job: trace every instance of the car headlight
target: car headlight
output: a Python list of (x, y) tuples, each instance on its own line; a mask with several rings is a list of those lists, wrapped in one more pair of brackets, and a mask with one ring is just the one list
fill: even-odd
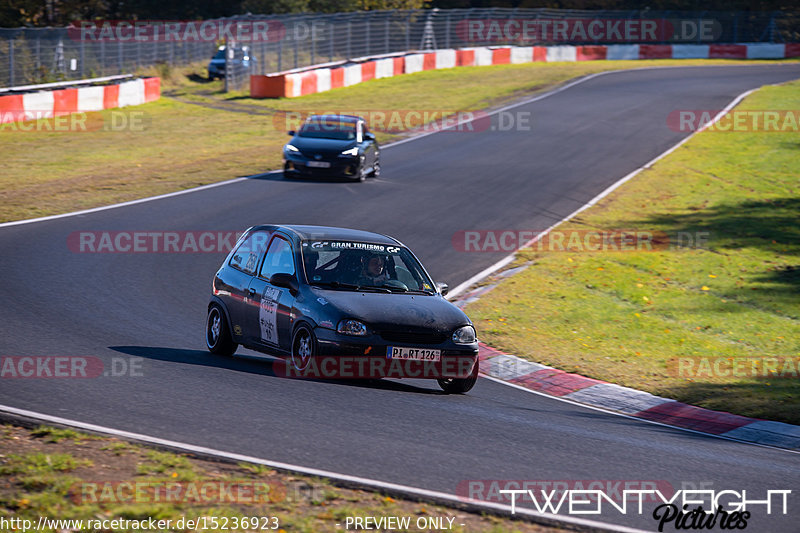
[(476, 336), (475, 329), (471, 326), (467, 325), (457, 329), (453, 334), (452, 338), (454, 343), (459, 344), (471, 344), (477, 341)]
[(358, 148), (357, 146), (342, 152), (341, 151), (341, 155), (350, 156), (357, 156), (358, 154)]
[(284, 148), (286, 152), (299, 152), (299, 149), (294, 146), (291, 144), (286, 144)]
[(361, 322), (357, 320), (350, 319), (346, 319), (339, 322), (337, 329), (338, 333), (346, 335), (359, 336), (363, 336), (367, 335), (367, 329), (366, 325)]

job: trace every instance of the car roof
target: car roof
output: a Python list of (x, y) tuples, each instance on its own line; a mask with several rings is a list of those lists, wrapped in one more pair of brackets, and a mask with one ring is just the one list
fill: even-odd
[(364, 242), (380, 244), (396, 244), (403, 245), (400, 241), (386, 235), (367, 231), (346, 228), (310, 225), (265, 225), (261, 226), (257, 226), (253, 229), (265, 229), (269, 230), (282, 229), (295, 235), (301, 240), (334, 240)]

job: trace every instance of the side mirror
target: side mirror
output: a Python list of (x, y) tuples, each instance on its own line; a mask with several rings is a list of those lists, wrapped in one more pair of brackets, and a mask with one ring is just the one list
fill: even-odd
[(269, 280), (270, 284), (276, 287), (287, 288), (293, 296), (299, 291), (299, 283), (297, 279), (294, 275), (285, 273), (275, 273)]
[(449, 289), (449, 285), (447, 283), (441, 282), (436, 282), (436, 287), (439, 292), (444, 296), (448, 293)]
[(290, 136), (294, 136), (296, 135), (296, 131), (294, 130), (290, 130), (286, 133)]
[(367, 140), (371, 141), (375, 141), (376, 139), (375, 135), (373, 133), (369, 132), (368, 132), (364, 134), (364, 138)]

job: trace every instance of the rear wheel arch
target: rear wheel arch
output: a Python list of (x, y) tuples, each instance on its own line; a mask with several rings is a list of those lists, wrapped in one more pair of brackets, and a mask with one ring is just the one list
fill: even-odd
[(220, 307), (222, 309), (229, 331), (233, 332), (233, 325), (231, 321), (230, 314), (229, 310), (225, 304), (219, 297), (213, 296), (207, 307), (207, 314), (211, 307), (215, 305)]

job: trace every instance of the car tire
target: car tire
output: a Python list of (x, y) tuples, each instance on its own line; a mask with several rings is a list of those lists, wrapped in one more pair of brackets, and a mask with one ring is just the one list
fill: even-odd
[(209, 309), (206, 324), (206, 344), (209, 351), (216, 355), (230, 356), (234, 354), (239, 345), (232, 340), (226, 316), (222, 308), (218, 305), (214, 304)]
[(437, 379), (438, 383), (445, 393), (450, 394), (462, 394), (467, 392), (473, 388), (477, 380), (479, 371), (479, 361), (476, 360), (472, 373), (467, 378), (459, 378)]
[(316, 340), (313, 332), (306, 324), (301, 324), (296, 329), (292, 338), (291, 363), (295, 371), (303, 372), (307, 368), (312, 358), (316, 356)]
[(380, 165), (380, 161), (376, 159), (375, 164), (374, 162), (373, 168), (369, 175), (369, 177), (373, 178), (377, 178), (380, 177), (380, 171), (381, 173)]
[(366, 174), (364, 166), (364, 160), (363, 156), (362, 156), (357, 169), (356, 175), (352, 178), (354, 182), (364, 182), (366, 178)]

